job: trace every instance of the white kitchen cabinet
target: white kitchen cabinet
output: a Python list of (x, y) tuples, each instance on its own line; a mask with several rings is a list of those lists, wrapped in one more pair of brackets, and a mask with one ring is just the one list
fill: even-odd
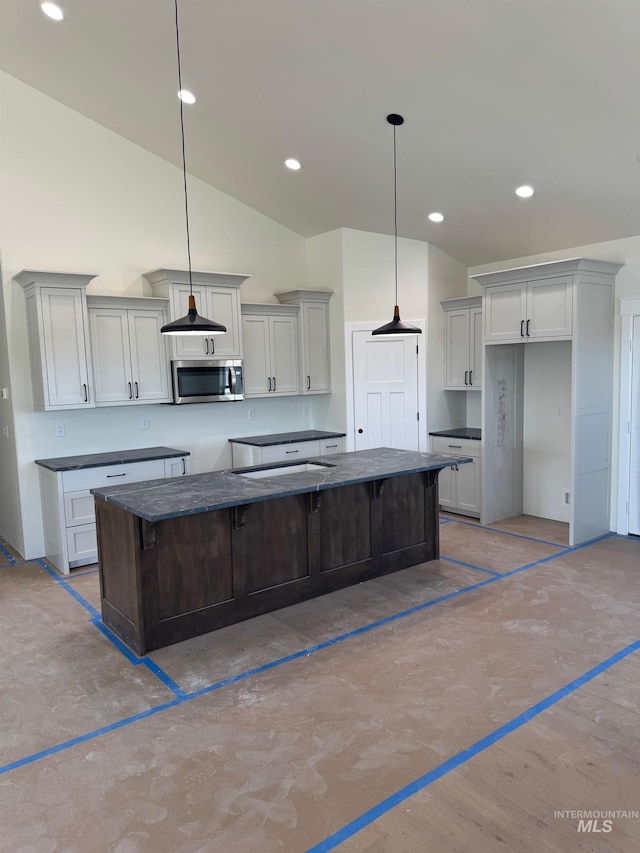
[(482, 296), (445, 300), (441, 302), (444, 312), (445, 364), (444, 390), (480, 390), (482, 386)]
[(573, 304), (574, 286), (571, 276), (559, 276), (536, 279), (537, 267), (532, 267), (528, 272), (531, 278), (502, 284), (486, 286), (484, 294), (485, 342), (489, 344), (512, 343), (545, 340), (566, 340), (571, 338), (573, 331)]
[(94, 407), (90, 365), (91, 352), (89, 338), (86, 286), (96, 276), (25, 270), (15, 276), (15, 280), (24, 288), (32, 386), (34, 408), (40, 410), (57, 410)]
[(332, 437), (260, 446), (231, 441), (232, 449), (232, 464), (234, 468), (247, 467), (279, 462), (287, 462), (330, 455), (344, 452), (344, 436), (333, 436)]
[(125, 405), (170, 402), (169, 352), (166, 339), (160, 334), (160, 329), (168, 320), (166, 299), (157, 299), (124, 297), (88, 296), (89, 321), (92, 345), (96, 406)]
[[(94, 500), (90, 490), (94, 488), (184, 475), (188, 473), (188, 455), (186, 455), (86, 467), (67, 470), (56, 470), (39, 463), (39, 470), (44, 527), (45, 555), (48, 561), (63, 573), (68, 574), (70, 569), (97, 562), (97, 547)], [(56, 467), (55, 463), (64, 463), (64, 460), (41, 460)]]
[(330, 335), (329, 304), (333, 291), (295, 290), (275, 294), (281, 304), (299, 305), (300, 313), (298, 326), (299, 340), (301, 394), (331, 393)]
[[(487, 524), (524, 513), (524, 494), (532, 482), (545, 499), (537, 501), (551, 519), (567, 512), (569, 520), (569, 545), (576, 545), (610, 532), (610, 503), (615, 276), (622, 265), (597, 259), (575, 258), (522, 268), (485, 273), (472, 276), (484, 289), (486, 373), (482, 397), (483, 477), (482, 523)], [(544, 456), (545, 435), (525, 434), (525, 416), (529, 406), (553, 406), (559, 416), (565, 408), (571, 414), (565, 451), (551, 459)], [(563, 359), (562, 367), (568, 376), (567, 401), (554, 401), (546, 394), (547, 383), (537, 377), (535, 388), (526, 380), (528, 363), (544, 361), (543, 343), (557, 340), (554, 357)], [(526, 461), (527, 442), (543, 452), (535, 467)], [(562, 483), (557, 483), (552, 477), (561, 465)], [(518, 345), (536, 339), (536, 348)]]
[(438, 494), (441, 508), (454, 513), (479, 518), (481, 513), (482, 480), (481, 473), (481, 441), (474, 439), (462, 439), (438, 436), (431, 436), (431, 452), (464, 457), (472, 457), (472, 462), (463, 463), (456, 467), (443, 469), (438, 476)]
[(241, 307), (242, 315), (242, 331), (244, 350), (244, 385), (245, 397), (262, 397), (299, 394), (298, 352), (298, 306), (271, 304), (253, 304), (243, 303)]
[[(196, 307), (199, 314), (225, 326), (227, 330), (224, 334), (208, 336), (171, 336), (172, 357), (180, 360), (211, 358), (243, 358), (243, 348), (240, 317), (240, 286), (250, 276), (226, 273), (192, 272), (192, 291), (196, 301)], [(191, 291), (188, 271), (161, 269), (145, 274), (145, 278), (150, 282), (153, 295), (170, 299), (170, 321), (178, 319), (188, 314), (188, 299)]]

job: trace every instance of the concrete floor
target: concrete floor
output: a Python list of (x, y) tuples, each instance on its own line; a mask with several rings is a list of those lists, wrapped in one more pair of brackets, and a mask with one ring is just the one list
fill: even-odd
[(91, 566), (61, 578), (42, 561), (26, 562), (0, 542), (0, 850), (15, 853), (197, 853), (300, 853), (336, 850), (342, 853), (487, 853), (495, 851), (601, 851), (627, 853), (640, 849), (640, 540), (611, 536), (579, 548), (568, 548), (566, 525), (524, 517), (484, 528), (467, 518), (441, 517), (441, 559), (269, 614), (137, 659), (101, 626), (97, 570)]

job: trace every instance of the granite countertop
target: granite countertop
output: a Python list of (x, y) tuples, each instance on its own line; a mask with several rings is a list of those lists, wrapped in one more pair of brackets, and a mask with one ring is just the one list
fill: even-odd
[(463, 427), (461, 428), (457, 428), (430, 432), (428, 435), (454, 438), (465, 439), (481, 440), (481, 429), (468, 427)]
[(469, 458), (386, 448), (376, 448), (367, 450), (337, 454), (308, 460), (323, 465), (322, 470), (279, 475), (257, 479), (242, 477), (241, 472), (281, 467), (282, 463), (233, 470), (233, 469), (125, 485), (91, 489), (93, 495), (150, 522), (293, 495), (313, 492), (363, 482), (442, 468), (473, 461)]
[(241, 437), (239, 438), (230, 438), (228, 441), (238, 443), (261, 447), (329, 438), (344, 437), (346, 433), (340, 432), (313, 430), (288, 432), (277, 434), (271, 434)]
[(35, 460), (36, 464), (56, 472), (73, 470), (110, 465), (184, 456), (189, 456), (190, 452), (173, 448), (159, 446), (159, 447), (144, 448), (118, 451)]

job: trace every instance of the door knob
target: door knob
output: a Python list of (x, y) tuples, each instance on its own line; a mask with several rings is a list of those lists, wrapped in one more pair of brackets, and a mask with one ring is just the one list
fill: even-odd
[(361, 434), (363, 433), (363, 429), (358, 429), (358, 433)]

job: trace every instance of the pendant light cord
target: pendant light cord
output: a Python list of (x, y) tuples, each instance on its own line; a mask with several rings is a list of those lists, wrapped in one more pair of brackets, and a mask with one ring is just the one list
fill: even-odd
[[(192, 284), (192, 270), (190, 240), (188, 199), (187, 182), (185, 140), (183, 113), (183, 101), (179, 97), (180, 105), (180, 115), (182, 160), (185, 212), (189, 279), (190, 291), (191, 296), (193, 291)], [(176, 39), (179, 92), (182, 92), (181, 71), (180, 45), (178, 15), (178, 0), (174, 0), (175, 10), (175, 21)], [(394, 138), (395, 136), (395, 127), (394, 129)]]
[(395, 258), (395, 305), (398, 305), (398, 238), (397, 215), (397, 188), (396, 143), (396, 126), (394, 123), (393, 128), (393, 150), (394, 172), (394, 236)]

